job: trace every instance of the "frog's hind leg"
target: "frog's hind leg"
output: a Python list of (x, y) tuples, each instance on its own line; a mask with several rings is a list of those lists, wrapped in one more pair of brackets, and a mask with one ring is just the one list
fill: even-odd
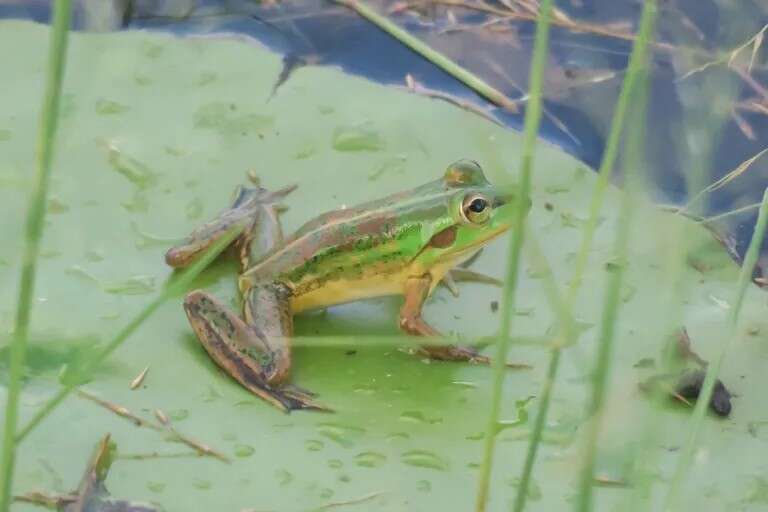
[[(281, 295), (266, 287), (253, 289), (249, 295), (261, 307), (266, 307), (265, 313), (260, 313), (260, 318), (270, 318), (266, 322), (253, 324), (244, 321), (212, 296), (202, 291), (193, 291), (185, 297), (184, 307), (191, 325), (201, 343), (213, 360), (226, 372), (248, 390), (285, 412), (301, 409), (328, 410), (313, 401), (311, 393), (284, 384), (290, 373), (290, 352), (288, 340), (291, 334), (292, 321), (289, 315), (276, 319), (270, 317), (275, 310), (269, 310), (270, 305), (279, 306)], [(246, 312), (250, 309), (246, 304)]]
[[(291, 186), (272, 192), (262, 188), (237, 187), (231, 206), (221, 212), (211, 221), (197, 228), (179, 244), (166, 251), (165, 259), (167, 264), (175, 268), (180, 268), (189, 265), (202, 253), (233, 228), (239, 232), (239, 237), (241, 248), (244, 244), (242, 239), (254, 231), (254, 227), (265, 216), (275, 212), (276, 203), (297, 187)], [(266, 219), (264, 223), (272, 225), (272, 219)], [(277, 235), (282, 236), (278, 229)]]

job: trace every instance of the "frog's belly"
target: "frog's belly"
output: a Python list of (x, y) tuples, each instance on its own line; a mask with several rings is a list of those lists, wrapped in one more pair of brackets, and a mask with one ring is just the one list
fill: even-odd
[(327, 281), (318, 287), (292, 297), (291, 302), (292, 311), (296, 313), (301, 311), (355, 301), (369, 298), (402, 294), (405, 281), (410, 273), (407, 268), (397, 273), (384, 273), (367, 276), (363, 279), (355, 279), (343, 278)]

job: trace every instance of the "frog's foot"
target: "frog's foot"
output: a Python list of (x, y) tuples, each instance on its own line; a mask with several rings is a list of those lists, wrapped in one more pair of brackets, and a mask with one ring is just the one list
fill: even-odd
[(431, 359), (445, 361), (467, 361), (476, 364), (490, 364), (490, 360), (487, 356), (482, 355), (475, 349), (471, 347), (451, 345), (421, 345), (417, 352)]
[(294, 405), (290, 410), (304, 409), (325, 412), (334, 412), (331, 408), (317, 403), (314, 399), (317, 395), (313, 392), (304, 389), (293, 385), (287, 384), (280, 387), (279, 393), (289, 400), (291, 400)]
[[(429, 276), (412, 277), (407, 281), (404, 295), (405, 301), (401, 309), (399, 324), (401, 329), (409, 334), (430, 337), (439, 337), (440, 333), (426, 322), (421, 316), (422, 306), (428, 294), (431, 281)], [(491, 365), (492, 360), (486, 356), (479, 354), (477, 350), (471, 347), (451, 345), (435, 345), (423, 344), (417, 352), (431, 359), (447, 361), (468, 361), (475, 364)], [(528, 364), (506, 363), (505, 366), (518, 369), (523, 368), (531, 368)]]
[[(423, 345), (418, 348), (418, 353), (434, 360), (449, 361), (467, 361), (473, 364), (487, 365), (489, 366), (493, 364), (492, 359), (487, 356), (480, 354), (474, 347), (451, 345)], [(505, 367), (512, 369), (532, 369), (531, 365), (523, 363), (512, 363), (506, 362)]]
[[(277, 397), (282, 405), (277, 407), (287, 412), (294, 410), (310, 410), (322, 412), (333, 412), (332, 409), (315, 401), (314, 398), (316, 394), (302, 390), (289, 385), (284, 385), (276, 389), (271, 390), (272, 396)], [(258, 394), (257, 395), (264, 398), (262, 395)], [(273, 401), (267, 400), (271, 403)]]
[(216, 364), (249, 391), (287, 413), (298, 409), (329, 410), (314, 401), (311, 393), (283, 384), (290, 371), (290, 355), (287, 351), (272, 347), (256, 330), (230, 311), (214, 297), (202, 291), (194, 291), (185, 296), (184, 307), (190, 323), (200, 342)]

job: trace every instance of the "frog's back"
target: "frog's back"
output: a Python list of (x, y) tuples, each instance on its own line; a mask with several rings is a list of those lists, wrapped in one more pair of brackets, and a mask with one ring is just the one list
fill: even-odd
[[(447, 208), (439, 192), (431, 202), (418, 193), (435, 192), (436, 184), (429, 184), (418, 189), (394, 195), (355, 207), (325, 213), (306, 223), (280, 245), (267, 254), (245, 274), (249, 282), (279, 281), (284, 283), (292, 290), (294, 311), (298, 311), (371, 297), (401, 293), (403, 282), (409, 269), (409, 265), (421, 248), (423, 218), (440, 218)], [(408, 198), (419, 198), (418, 208), (408, 208)]]

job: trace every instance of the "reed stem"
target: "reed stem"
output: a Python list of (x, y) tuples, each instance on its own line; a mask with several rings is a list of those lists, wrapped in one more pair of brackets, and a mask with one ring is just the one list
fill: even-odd
[(7, 512), (12, 500), (11, 492), (15, 466), (16, 444), (15, 437), (18, 420), (18, 413), (25, 363), (31, 311), (40, 241), (43, 229), (47, 194), (49, 186), (55, 139), (57, 129), (61, 89), (65, 67), (67, 43), (71, 12), (71, 0), (59, 0), (54, 3), (45, 88), (37, 141), (35, 174), (26, 218), (25, 241), (13, 338), (10, 347), (10, 363), (2, 451), (0, 462), (0, 512)]
[[(518, 276), (521, 250), (525, 236), (525, 216), (527, 212), (534, 154), (542, 112), (542, 102), (543, 78), (547, 60), (549, 31), (552, 11), (552, 0), (543, 0), (540, 5), (530, 73), (529, 88), (530, 97), (524, 123), (524, 135), (522, 151), (520, 187), (520, 200), (517, 206), (510, 239), (509, 256), (506, 279), (502, 295), (502, 317), (494, 365), (491, 402), (489, 410), (484, 443), (483, 457), (480, 468), (475, 508), (477, 512), (485, 511), (489, 492), (496, 438), (500, 413), (505, 371), (505, 363), (509, 350), (509, 342)], [(527, 492), (520, 488), (519, 493)]]
[(727, 319), (728, 332), (721, 343), (713, 360), (707, 367), (706, 375), (692, 415), (691, 422), (686, 443), (678, 461), (665, 502), (665, 511), (678, 511), (681, 491), (683, 485), (692, 465), (694, 452), (714, 388), (715, 383), (731, 341), (736, 335), (739, 317), (747, 287), (751, 281), (754, 270), (768, 225), (768, 188), (766, 188), (762, 201), (754, 231), (739, 274), (736, 295)]
[[(570, 319), (572, 316), (576, 298), (580, 287), (597, 225), (600, 212), (618, 151), (626, 115), (637, 80), (646, 57), (646, 48), (649, 41), (656, 10), (655, 0), (647, 0), (643, 8), (638, 35), (629, 62), (627, 74), (615, 108), (611, 126), (590, 205), (590, 214), (582, 233), (582, 239), (577, 256), (576, 267), (566, 295), (566, 309)], [(541, 391), (539, 405), (521, 476), (513, 511), (520, 512), (524, 510), (537, 454), (547, 417), (561, 358), (562, 347), (575, 343), (576, 333), (572, 326), (562, 325), (561, 330), (562, 345), (553, 347), (548, 365), (547, 376)], [(612, 328), (603, 335), (612, 335)]]
[(472, 89), (479, 94), (494, 104), (514, 113), (518, 112), (517, 103), (507, 97), (504, 93), (493, 87), (479, 77), (429, 46), (368, 6), (364, 2), (356, 0), (333, 0), (338, 4), (348, 7), (417, 53)]

